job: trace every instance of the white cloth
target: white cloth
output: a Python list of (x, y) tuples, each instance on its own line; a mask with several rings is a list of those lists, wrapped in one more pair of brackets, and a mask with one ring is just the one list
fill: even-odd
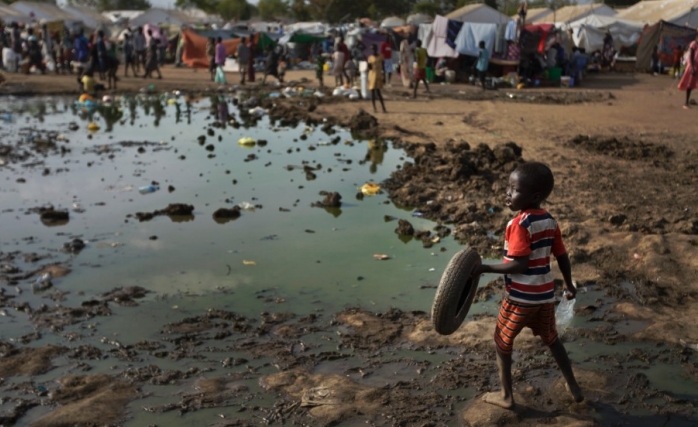
[(420, 24), (418, 31), (418, 39), (422, 42), (422, 46), (428, 46), (431, 41), (433, 34), (432, 27), (432, 23), (426, 24)]
[(511, 20), (507, 23), (505, 33), (505, 40), (514, 41), (516, 41), (517, 37), (516, 36), (516, 32), (517, 26), (515, 20)]
[(473, 56), (478, 56), (479, 50), (479, 41), (485, 41), (485, 47), (491, 55), (493, 51), (495, 37), (496, 35), (496, 24), (487, 24), (469, 23), (465, 22), (455, 41), (457, 53)]
[(454, 58), (458, 57), (458, 52), (447, 44), (448, 19), (437, 14), (432, 25), (432, 37), (429, 44), (427, 46), (427, 52), (430, 57), (449, 57)]

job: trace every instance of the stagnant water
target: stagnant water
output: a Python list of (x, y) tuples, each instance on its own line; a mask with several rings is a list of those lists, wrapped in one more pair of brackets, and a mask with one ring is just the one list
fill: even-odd
[[(385, 142), (356, 140), (344, 130), (332, 135), (303, 126), (277, 129), (264, 118), (255, 127), (215, 129), (215, 136), (207, 136), (206, 127), (213, 119), (208, 98), (187, 105), (145, 98), (125, 102), (106, 113), (85, 114), (68, 99), (6, 100), (0, 103), (0, 112), (12, 112), (12, 121), (0, 123), (2, 140), (31, 138), (35, 130), (54, 130), (68, 137), (70, 152), (39, 158), (42, 163), (28, 168), (16, 163), (0, 166), (1, 250), (51, 254), (50, 262), (67, 262), (73, 271), (67, 276), (53, 280), (54, 289), (41, 293), (31, 293), (31, 278), (17, 286), (25, 291), (16, 297), (34, 306), (53, 303), (45, 297), (55, 290), (67, 292), (62, 304), (70, 306), (117, 287), (139, 285), (151, 291), (136, 307), (113, 307), (114, 315), (67, 328), (60, 334), (44, 333), (32, 346), (64, 342), (64, 335), (72, 331), (82, 334), (81, 342), (108, 349), (103, 337), (127, 344), (154, 339), (164, 325), (215, 307), (253, 317), (270, 308), (260, 294), (276, 299), (278, 310), (301, 315), (316, 312), (334, 313), (350, 306), (379, 312), (392, 308), (429, 311), (434, 290), (423, 285), (435, 285), (450, 256), (462, 247), (449, 236), (430, 249), (393, 233), (397, 224), (386, 217), (407, 219), (418, 229), (432, 229), (437, 224), (412, 216), (412, 210), (393, 205), (384, 193), (359, 200), (354, 196), (366, 181), (382, 181), (406, 160), (404, 153)], [(181, 417), (175, 411), (155, 415), (141, 408), (176, 402), (183, 386), (143, 386), (146, 397), (131, 404), (128, 425), (196, 426), (213, 424), (223, 414), (227, 420), (249, 416), (228, 408), (204, 410)], [(695, 384), (684, 378), (665, 379), (670, 366), (658, 365), (644, 370), (654, 387), (696, 399)], [(575, 363), (594, 369), (592, 358), (625, 350), (620, 346), (583, 342), (574, 344), (570, 354)], [(11, 311), (0, 319), (0, 340), (12, 340), (35, 331), (25, 314)], [(353, 378), (363, 384), (377, 386), (410, 378), (414, 371), (397, 362), (364, 379)], [(182, 218), (158, 217), (142, 223), (127, 215), (161, 209), (172, 203), (193, 204), (194, 216)], [(69, 223), (48, 227), (27, 209), (48, 204), (71, 210)], [(217, 368), (217, 361), (232, 354), (214, 351), (204, 360), (157, 360), (162, 369)], [(221, 224), (212, 218), (213, 211), (245, 202), (262, 207), (242, 212), (241, 218)], [(74, 362), (58, 357), (57, 368), (32, 380), (45, 384), (73, 372)], [(342, 195), (342, 207), (335, 210), (311, 207), (311, 203), (322, 200), (321, 191), (336, 191)], [(111, 373), (134, 365), (111, 358), (92, 362), (92, 373)], [(338, 373), (358, 363), (344, 359), (320, 364), (315, 372)], [(256, 380), (246, 383), (254, 397), (250, 404), (272, 405), (274, 396), (264, 396)], [(60, 251), (61, 246), (76, 236), (88, 242), (86, 248), (75, 256)], [(405, 357), (437, 363), (449, 356), (405, 350)], [(17, 425), (28, 425), (51, 409), (45, 406), (32, 409)], [(246, 136), (269, 141), (265, 147), (242, 148), (236, 141)], [(495, 303), (476, 304), (470, 313), (497, 313)], [(579, 296), (579, 304), (590, 304), (601, 295), (593, 290)], [(316, 179), (308, 180), (301, 165), (319, 166)], [(158, 181), (159, 191), (140, 195), (138, 188)], [(114, 145), (121, 141), (151, 142), (142, 148)], [(196, 141), (203, 134), (214, 149), (210, 152)], [(444, 393), (472, 397), (475, 391), (466, 389)], [(93, 135), (85, 129), (90, 120), (102, 128)], [(644, 325), (629, 321), (624, 330), (631, 333)], [(392, 259), (378, 262), (372, 254), (388, 254)], [(320, 335), (313, 344), (331, 347)], [(588, 321), (576, 317), (572, 326), (583, 326)], [(270, 361), (261, 359), (249, 363), (261, 367)], [(78, 123), (78, 131), (69, 131), (69, 122)], [(223, 375), (215, 370), (207, 376)]]

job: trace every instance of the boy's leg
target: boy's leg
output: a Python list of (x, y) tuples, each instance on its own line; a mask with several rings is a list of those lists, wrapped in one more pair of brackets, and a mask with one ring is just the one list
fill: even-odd
[[(381, 105), (382, 107), (382, 111), (385, 113), (387, 113), (382, 95), (381, 91), (379, 90), (376, 91)], [(375, 107), (374, 108), (375, 110)]]
[(377, 90), (376, 89), (372, 89), (371, 92), (371, 100), (374, 112), (377, 112), (376, 105), (376, 94)]
[(425, 86), (427, 94), (428, 93), (430, 93), (430, 90), (426, 79), (424, 79), (422, 80)]
[(512, 376), (511, 374), (512, 358), (511, 354), (503, 354), (499, 351), (497, 351), (497, 365), (499, 373), (501, 388), (501, 392), (493, 392), (487, 393), (482, 397), (483, 401), (506, 409), (510, 409), (515, 405), (512, 388)]
[(413, 98), (416, 98), (417, 89), (419, 85), (419, 79), (415, 79), (413, 91)]
[(567, 383), (568, 390), (572, 395), (575, 402), (582, 402), (584, 399), (581, 389), (576, 380), (571, 367), (571, 363), (563, 344), (558, 337), (553, 344), (549, 346), (550, 349)]

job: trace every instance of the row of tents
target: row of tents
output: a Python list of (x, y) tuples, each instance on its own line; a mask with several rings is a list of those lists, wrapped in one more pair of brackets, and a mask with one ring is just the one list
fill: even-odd
[(208, 24), (220, 21), (218, 17), (208, 15), (197, 9), (186, 10), (151, 8), (145, 11), (113, 11), (100, 13), (88, 7), (74, 4), (69, 4), (59, 7), (54, 3), (20, 0), (9, 5), (0, 1), (0, 20), (3, 24), (7, 25), (13, 22), (28, 24), (38, 22), (50, 22), (63, 21), (68, 27), (78, 23), (90, 28), (99, 28), (121, 23), (125, 23), (133, 27), (143, 26), (147, 24), (151, 24), (175, 26)]

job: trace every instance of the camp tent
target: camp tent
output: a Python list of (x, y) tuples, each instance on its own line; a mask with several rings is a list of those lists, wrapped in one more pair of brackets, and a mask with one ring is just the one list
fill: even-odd
[(466, 5), (444, 16), (450, 20), (462, 22), (481, 23), (504, 24), (508, 22), (511, 18), (504, 14), (484, 4), (479, 3)]
[(605, 35), (608, 33), (612, 34), (615, 49), (619, 51), (623, 47), (629, 47), (635, 45), (639, 40), (642, 32), (643, 26), (641, 22), (620, 19), (615, 17), (611, 17), (596, 15), (587, 15), (589, 16), (573, 22), (568, 25), (573, 31), (573, 40), (576, 46), (584, 48), (586, 52), (592, 52), (603, 48)]
[(694, 40), (696, 36), (696, 29), (674, 24), (663, 21), (659, 21), (658, 23), (644, 28), (637, 50), (636, 69), (641, 70), (649, 70), (651, 63), (651, 57), (655, 46), (658, 47), (660, 59), (662, 63), (667, 65), (672, 64), (674, 50), (679, 46), (686, 48), (690, 42)]
[(278, 43), (284, 45), (290, 43), (310, 43), (323, 42), (327, 37), (309, 34), (303, 32), (297, 31), (292, 33), (288, 33), (282, 36), (278, 41)]
[(424, 23), (430, 23), (434, 20), (431, 16), (424, 14), (413, 14), (409, 16), (408, 15), (407, 20), (406, 19), (407, 24), (411, 24), (417, 26)]
[(158, 8), (151, 8), (129, 21), (130, 26), (143, 26), (146, 24), (158, 25), (163, 24), (167, 24), (175, 26), (181, 26), (185, 24), (193, 23), (193, 20), (188, 18), (177, 11)]
[(299, 22), (297, 23), (291, 24), (284, 26), (284, 31), (287, 33), (297, 32), (301, 32), (306, 34), (321, 35), (325, 33), (329, 28), (326, 24), (319, 22)]
[(94, 10), (84, 6), (76, 5), (66, 5), (62, 9), (75, 17), (75, 19), (80, 20), (87, 28), (96, 29), (108, 26), (111, 22), (108, 18)]
[(652, 25), (661, 20), (674, 24), (694, 27), (698, 27), (698, 0), (664, 0), (656, 1), (642, 1), (619, 13), (617, 17), (633, 20)]
[(111, 22), (116, 23), (120, 22), (125, 23), (129, 23), (129, 21), (143, 14), (146, 11), (138, 10), (115, 10), (111, 11), (106, 11), (101, 14), (111, 21)]
[[(549, 15), (553, 14), (552, 10), (548, 8), (527, 8), (526, 22), (533, 22), (538, 21)], [(517, 18), (518, 14), (512, 16), (512, 18)]]
[(404, 26), (406, 22), (402, 19), (398, 17), (389, 17), (384, 19), (381, 23), (380, 27), (383, 28), (390, 28)]
[[(188, 66), (194, 68), (209, 68), (209, 60), (206, 53), (207, 38), (196, 33), (190, 30), (184, 30), (181, 34), (184, 40), (184, 45), (182, 57), (183, 62)], [(241, 40), (240, 38), (231, 38), (222, 41), (226, 49), (228, 55), (234, 55)], [(252, 36), (253, 40), (257, 41), (257, 35)]]
[(63, 10), (54, 4), (41, 2), (19, 1), (11, 4), (9, 7), (19, 12), (32, 18), (36, 21), (64, 21), (68, 26), (81, 20), (80, 19)]
[(9, 24), (13, 22), (23, 23), (27, 23), (31, 21), (31, 18), (27, 15), (8, 6), (7, 4), (0, 2), (0, 20), (6, 24)]
[(612, 16), (616, 15), (616, 11), (604, 4), (600, 3), (592, 4), (565, 6), (549, 14), (540, 17), (536, 19), (527, 19), (527, 23), (539, 24), (542, 23), (549, 23), (562, 24), (574, 22), (590, 15), (605, 16)]

